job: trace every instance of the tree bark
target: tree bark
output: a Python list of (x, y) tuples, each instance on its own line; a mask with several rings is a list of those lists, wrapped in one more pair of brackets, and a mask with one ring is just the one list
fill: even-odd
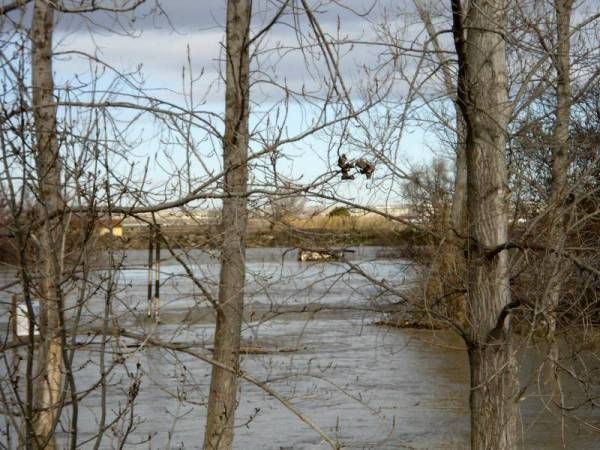
[(472, 346), (469, 350), (469, 357), (471, 381), (471, 391), (469, 401), (471, 413), (471, 450), (513, 450), (518, 448), (518, 434), (517, 430), (518, 408), (517, 398), (518, 384), (516, 362), (511, 350), (509, 338), (505, 337), (505, 342), (500, 341)]
[[(237, 370), (239, 366), (240, 341), (244, 302), (245, 260), (245, 239), (247, 219), (247, 163), (249, 132), (248, 126), (249, 106), (249, 31), (251, 15), (251, 0), (229, 0), (227, 6), (226, 45), (226, 91), (225, 132), (223, 140), (225, 177), (224, 188), (228, 196), (223, 200), (222, 219), (223, 242), (221, 249), (221, 266), (213, 359)], [(205, 431), (204, 450), (228, 450), (232, 448), (237, 398), (238, 378), (236, 374), (213, 365), (208, 406), (207, 426)]]
[(455, 41), (459, 60), (458, 101), (465, 119), (466, 129), (468, 254), (467, 263), (468, 288), (467, 301), (467, 318), (469, 326), (467, 340), (471, 373), (470, 405), (471, 409), (471, 446), (472, 450), (487, 449), (501, 450), (517, 448), (518, 386), (515, 358), (509, 325), (510, 303), (509, 273), (507, 251), (501, 251), (491, 257), (487, 257), (487, 251), (507, 242), (508, 218), (507, 210), (508, 192), (505, 153), (509, 115), (507, 88), (506, 48), (503, 35), (506, 31), (507, 11), (507, 0), (472, 0), (465, 15), (460, 0), (452, 0)]
[[(572, 12), (573, 0), (555, 0), (557, 48), (553, 59), (557, 74), (555, 122), (552, 151), (552, 177), (550, 195), (548, 221), (548, 248), (563, 250), (566, 229), (565, 210), (565, 197), (567, 190), (567, 174), (569, 166), (569, 132), (571, 112), (570, 44), (570, 23)], [(555, 341), (556, 321), (556, 315), (562, 291), (562, 287), (567, 265), (564, 260), (554, 253), (550, 253), (546, 264), (547, 284), (544, 309), (548, 321), (549, 363), (544, 382), (558, 381), (555, 367), (559, 356), (558, 346)]]
[(34, 426), (33, 448), (55, 449), (54, 431), (60, 409), (59, 400), (62, 383), (62, 352), (60, 322), (60, 310), (61, 238), (62, 234), (57, 214), (62, 208), (59, 149), (56, 132), (57, 114), (54, 96), (54, 84), (52, 68), (52, 39), (54, 20), (54, 10), (46, 1), (36, 0), (34, 6), (31, 31), (32, 61), (32, 98), (35, 129), (35, 158), (37, 177), (37, 208), (40, 216), (45, 218), (38, 238), (40, 316), (39, 321), (41, 341), (37, 350), (37, 371), (35, 375), (34, 415), (32, 419)]
[(556, 122), (554, 130), (554, 138), (552, 170), (551, 203), (557, 207), (557, 219), (562, 219), (563, 215), (560, 209), (567, 185), (567, 173), (569, 162), (568, 154), (569, 132), (571, 109), (570, 49), (570, 23), (572, 12), (573, 0), (555, 0), (555, 4), (557, 27), (557, 50), (554, 58), (557, 74), (557, 81), (556, 94), (557, 98), (556, 115)]

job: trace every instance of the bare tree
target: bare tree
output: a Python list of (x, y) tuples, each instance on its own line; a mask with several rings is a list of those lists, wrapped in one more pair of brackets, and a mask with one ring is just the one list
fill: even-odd
[[(58, 148), (56, 122), (57, 123), (52, 63), (52, 39), (54, 23), (54, 10), (52, 6), (41, 0), (34, 3), (31, 31), (32, 57), (32, 102), (36, 135), (36, 160), (38, 202), (37, 207), (40, 217), (44, 219), (38, 239), (38, 253), (40, 261), (40, 286), (39, 295), (41, 306), (40, 330), (42, 337), (42, 343), (38, 350), (34, 415), (28, 419), (34, 422), (34, 431), (33, 442), (29, 436), (26, 442), (34, 448), (55, 449), (54, 428), (58, 419), (60, 394), (61, 390), (63, 357), (67, 354), (64, 348), (64, 336), (60, 330), (64, 325), (61, 287), (60, 287), (63, 247), (62, 243), (63, 231), (62, 221), (58, 218), (62, 215), (63, 203), (61, 192), (61, 172)], [(29, 333), (33, 332), (32, 325)]]
[(226, 197), (223, 201), (222, 220), (221, 265), (218, 302), (215, 306), (217, 315), (215, 332), (214, 359), (230, 367), (233, 371), (226, 370), (213, 365), (204, 444), (206, 450), (231, 449), (233, 441), (237, 396), (240, 343), (244, 304), (245, 262), (245, 242), (247, 215), (247, 167), (249, 135), (248, 125), (249, 109), (249, 69), (251, 2), (246, 0), (229, 0), (227, 4), (226, 53), (225, 133), (223, 137), (224, 187)]
[[(572, 92), (571, 94), (570, 28), (573, 0), (555, 0), (554, 4), (556, 16), (556, 51), (551, 57), (557, 74), (556, 87), (556, 102), (555, 121), (552, 151), (552, 177), (550, 193), (550, 212), (548, 218), (548, 247), (559, 253), (564, 249), (566, 232), (566, 212), (568, 189), (567, 181), (569, 166), (569, 156), (571, 105)], [(551, 373), (558, 382), (558, 372), (557, 367), (559, 354), (559, 347), (555, 339), (556, 327), (556, 314), (560, 301), (563, 283), (568, 265), (563, 258), (557, 257), (555, 253), (551, 253), (547, 264), (548, 334), (551, 346), (549, 356)]]
[(509, 323), (506, 319), (512, 305), (510, 297), (508, 257), (507, 251), (502, 249), (508, 238), (507, 203), (509, 199), (505, 153), (509, 115), (507, 80), (506, 46), (503, 37), (507, 24), (507, 2), (486, 0), (470, 2), (465, 12), (460, 0), (453, 0), (452, 4), (453, 24), (456, 49), (459, 60), (458, 99), (466, 124), (468, 252), (467, 267), (468, 272), (467, 315), (468, 324), (467, 339), (471, 376), (470, 404), (471, 408), (471, 448), (476, 449), (509, 449), (517, 446), (518, 388), (515, 357)]

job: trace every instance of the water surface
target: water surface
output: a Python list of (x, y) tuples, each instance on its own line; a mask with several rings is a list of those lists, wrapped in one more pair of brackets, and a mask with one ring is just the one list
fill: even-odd
[[(467, 357), (459, 338), (447, 331), (390, 329), (374, 325), (381, 316), (378, 310), (398, 300), (382, 294), (377, 287), (343, 263), (298, 263), (294, 250), (274, 249), (249, 249), (247, 261), (247, 307), (243, 335), (245, 347), (265, 349), (268, 353), (244, 355), (241, 367), (251, 375), (266, 382), (327, 432), (352, 449), (468, 449), (469, 426)], [(211, 367), (186, 353), (168, 351), (148, 345), (138, 347), (129, 339), (107, 342), (107, 360), (123, 361), (111, 370), (105, 392), (107, 424), (123, 410), (136, 378), (141, 382), (132, 413), (107, 430), (99, 448), (116, 448), (130, 427), (125, 448), (201, 448)], [(175, 260), (165, 258), (161, 270), (161, 324), (145, 320), (147, 283), (146, 252), (132, 251), (115, 257), (125, 265), (117, 274), (116, 297), (111, 305), (115, 317), (111, 325), (178, 345), (188, 345), (190, 350), (209, 356), (213, 333), (212, 310), (204, 295)], [(535, 387), (536, 359), (532, 350), (524, 352), (522, 380), (529, 385), (521, 405), (521, 436), (527, 449), (554, 449), (562, 448), (585, 449), (599, 448), (598, 434), (591, 428), (600, 426), (600, 414), (588, 404), (569, 413), (562, 426), (556, 408), (545, 407)], [(241, 381), (235, 449), (307, 449), (328, 448), (318, 435), (267, 393), (246, 381)], [(400, 289), (408, 288), (415, 269), (409, 261), (383, 258), (383, 248), (361, 247), (349, 259), (372, 276)], [(100, 340), (81, 337), (74, 364), (79, 392), (95, 385), (100, 371)], [(81, 448), (89, 448), (101, 418), (102, 391), (97, 386), (81, 400), (78, 425)], [(189, 255), (190, 268), (203, 287), (215, 295), (219, 268), (216, 255), (197, 251)], [(85, 326), (99, 326), (105, 308), (104, 297), (100, 291), (86, 303), (83, 313)], [(565, 382), (565, 396), (573, 405), (586, 398), (578, 383)], [(10, 282), (15, 273), (0, 271), (0, 285)], [(0, 314), (0, 330), (7, 328), (7, 314)], [(108, 273), (105, 267), (94, 274), (99, 279)]]

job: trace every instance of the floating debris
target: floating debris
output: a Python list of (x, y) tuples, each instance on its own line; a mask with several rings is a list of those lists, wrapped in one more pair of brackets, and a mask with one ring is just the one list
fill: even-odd
[(355, 250), (345, 249), (318, 249), (302, 248), (298, 250), (298, 261), (336, 261), (343, 260), (345, 256), (345, 253), (351, 253)]

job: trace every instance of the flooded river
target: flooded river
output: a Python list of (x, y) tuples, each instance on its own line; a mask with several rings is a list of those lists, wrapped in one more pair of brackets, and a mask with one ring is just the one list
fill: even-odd
[[(276, 248), (248, 250), (247, 303), (244, 346), (261, 351), (243, 355), (242, 369), (265, 382), (329, 434), (339, 439), (349, 449), (468, 449), (469, 426), (467, 357), (460, 339), (448, 331), (391, 329), (375, 325), (382, 309), (399, 300), (383, 296), (372, 283), (343, 263), (299, 263), (294, 252)], [(163, 449), (168, 448), (201, 449), (211, 367), (188, 354), (133, 344), (127, 340), (107, 343), (107, 359), (122, 361), (111, 369), (104, 391), (94, 384), (101, 370), (99, 356), (100, 342), (81, 337), (75, 359), (78, 391), (91, 390), (79, 403), (79, 448), (93, 448), (99, 424), (104, 420), (106, 431), (98, 448), (118, 448), (124, 435), (129, 434), (123, 448)], [(115, 317), (111, 325), (146, 334), (208, 356), (213, 334), (212, 313), (203, 293), (175, 260), (166, 258), (161, 267), (161, 324), (146, 320), (147, 256), (144, 251), (130, 251), (124, 255), (111, 312)], [(528, 385), (521, 407), (520, 429), (525, 449), (600, 449), (600, 413), (588, 404), (569, 412), (563, 423), (553, 407), (544, 407), (545, 398), (537, 394), (535, 353), (532, 349), (523, 353), (523, 383)], [(235, 448), (240, 450), (323, 449), (329, 448), (323, 440), (273, 397), (253, 384), (241, 381)], [(385, 248), (361, 247), (349, 256), (350, 261), (373, 277), (401, 289), (409, 287), (414, 269), (409, 261), (384, 257)], [(191, 255), (191, 268), (206, 290), (215, 293), (219, 267), (216, 256), (200, 252)], [(104, 310), (103, 295), (99, 292), (87, 302), (82, 315), (85, 325), (97, 327)], [(572, 381), (565, 384), (565, 397), (573, 404), (584, 398), (581, 387)], [(110, 425), (124, 408), (138, 379), (140, 388), (131, 411)], [(15, 274), (8, 271), (0, 273), (0, 286), (12, 281)], [(7, 313), (0, 314), (0, 330), (7, 329)], [(101, 404), (107, 404), (103, 420)]]

